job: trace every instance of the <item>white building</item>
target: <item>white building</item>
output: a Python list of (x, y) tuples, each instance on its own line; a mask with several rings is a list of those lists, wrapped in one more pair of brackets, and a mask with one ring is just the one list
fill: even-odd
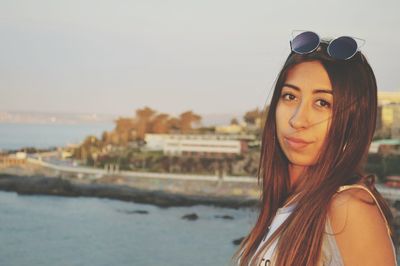
[(215, 127), (215, 131), (216, 133), (229, 134), (239, 134), (244, 131), (243, 130), (245, 126), (245, 123), (241, 124), (242, 125), (237, 124), (223, 125), (217, 126)]
[(240, 154), (247, 151), (247, 142), (244, 140), (251, 140), (255, 138), (250, 135), (243, 135), (242, 138), (238, 135), (203, 134), (145, 134), (146, 150), (162, 150), (165, 155), (174, 155), (178, 156), (183, 155), (202, 155), (200, 156), (231, 155)]

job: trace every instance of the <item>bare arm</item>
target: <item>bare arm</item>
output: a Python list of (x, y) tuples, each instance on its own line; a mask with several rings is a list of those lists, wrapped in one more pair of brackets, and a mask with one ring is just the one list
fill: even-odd
[[(338, 194), (333, 198), (330, 209), (328, 213), (336, 240), (345, 265), (357, 266), (358, 265), (367, 266), (371, 265), (396, 266), (396, 259), (393, 253), (391, 239), (387, 232), (386, 223), (374, 200), (368, 192), (362, 189), (349, 189)], [(365, 202), (373, 203), (372, 205)]]

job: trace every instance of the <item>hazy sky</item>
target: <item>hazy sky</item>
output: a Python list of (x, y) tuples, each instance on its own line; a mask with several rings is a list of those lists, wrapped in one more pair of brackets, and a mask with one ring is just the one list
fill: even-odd
[(289, 40), (292, 29), (304, 29), (316, 31), (322, 36), (333, 36), (348, 35), (366, 39), (366, 44), (361, 48), (366, 55), (376, 74), (379, 90), (392, 91), (400, 90), (400, 24), (400, 0), (330, 1), (298, 1), (168, 0), (119, 1), (85, 0), (34, 0), (0, 0), (0, 111), (29, 111), (68, 112), (74, 113), (89, 112), (116, 114), (133, 114), (134, 110), (147, 105), (159, 111), (174, 114), (189, 110), (199, 113), (220, 113), (243, 112), (256, 107), (263, 107), (278, 72), (289, 52)]

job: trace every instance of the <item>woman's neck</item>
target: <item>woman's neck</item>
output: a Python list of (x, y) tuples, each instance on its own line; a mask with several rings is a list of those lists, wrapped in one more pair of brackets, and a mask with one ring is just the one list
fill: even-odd
[(291, 185), (295, 183), (302, 172), (304, 171), (305, 167), (306, 166), (291, 164), (289, 164), (289, 173)]

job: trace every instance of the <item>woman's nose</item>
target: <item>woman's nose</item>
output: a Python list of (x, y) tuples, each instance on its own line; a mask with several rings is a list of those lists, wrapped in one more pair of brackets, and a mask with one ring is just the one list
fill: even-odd
[(308, 117), (309, 115), (309, 111), (307, 106), (304, 101), (303, 103), (299, 104), (295, 110), (294, 108), (294, 112), (292, 116), (289, 121), (289, 123), (293, 128), (297, 129), (301, 128), (305, 128), (309, 125), (309, 121)]

